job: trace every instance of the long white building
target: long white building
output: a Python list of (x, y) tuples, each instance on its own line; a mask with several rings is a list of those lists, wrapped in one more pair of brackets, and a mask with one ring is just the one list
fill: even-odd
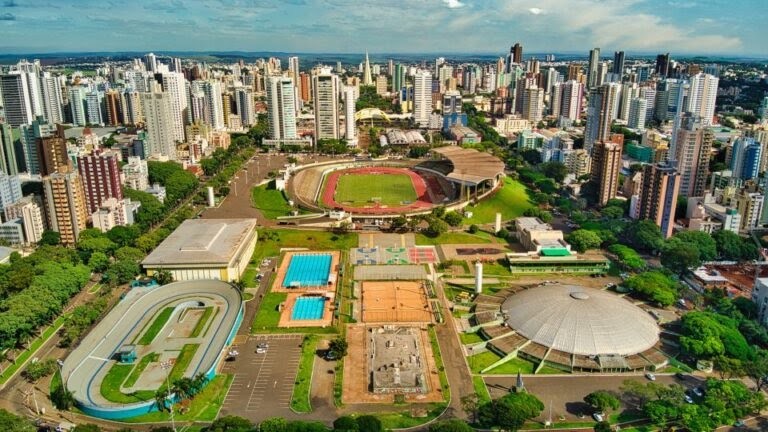
[(176, 143), (174, 137), (174, 133), (175, 127), (174, 122), (175, 118), (172, 112), (171, 94), (159, 92), (157, 93), (141, 93), (140, 97), (148, 135), (148, 140), (145, 152), (146, 156), (157, 155), (163, 155), (173, 160), (176, 160)]
[(432, 76), (430, 72), (426, 70), (418, 70), (414, 76), (413, 112), (414, 122), (420, 127), (427, 127), (429, 123), (429, 118), (432, 111)]
[(338, 76), (332, 73), (330, 68), (322, 68), (318, 74), (313, 77), (313, 96), (315, 119), (315, 136), (316, 140), (327, 139), (340, 139), (339, 122), (339, 105), (338, 101), (339, 87), (339, 83)]

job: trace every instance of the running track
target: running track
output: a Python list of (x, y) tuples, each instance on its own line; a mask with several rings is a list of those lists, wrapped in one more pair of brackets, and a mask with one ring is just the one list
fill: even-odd
[[(434, 205), (431, 201), (427, 192), (427, 185), (424, 179), (415, 172), (409, 169), (402, 168), (380, 167), (366, 167), (364, 168), (354, 168), (334, 171), (327, 176), (327, 181), (322, 196), (322, 203), (327, 207), (335, 209), (340, 208), (350, 213), (365, 214), (386, 214), (401, 213), (428, 209)], [(417, 196), (417, 200), (411, 204), (394, 207), (386, 206), (382, 206), (378, 203), (372, 204), (368, 207), (358, 207), (346, 206), (337, 202), (334, 196), (340, 177), (346, 174), (404, 174), (409, 176)]]

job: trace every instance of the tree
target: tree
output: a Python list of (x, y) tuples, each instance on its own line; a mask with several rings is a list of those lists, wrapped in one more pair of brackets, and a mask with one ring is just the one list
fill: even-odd
[(287, 432), (287, 422), (284, 418), (280, 417), (274, 417), (263, 420), (259, 425), (259, 432)]
[(106, 235), (110, 240), (121, 247), (133, 245), (136, 239), (140, 234), (139, 228), (132, 224), (128, 226), (118, 225), (109, 230)]
[(155, 393), (155, 404), (159, 411), (163, 411), (167, 409), (170, 403), (168, 399), (170, 394), (168, 388), (159, 388)]
[(139, 265), (134, 261), (118, 261), (109, 266), (109, 267), (103, 275), (103, 280), (114, 286), (127, 283), (140, 273)]
[(55, 359), (47, 359), (42, 361), (38, 361), (31, 363), (27, 367), (24, 372), (24, 377), (31, 382), (34, 382), (46, 376), (53, 374), (57, 369), (57, 365)]
[(443, 218), (445, 222), (449, 225), (453, 227), (456, 227), (461, 225), (463, 220), (463, 216), (456, 212), (455, 211), (451, 211), (446, 213)]
[(568, 173), (567, 167), (561, 162), (551, 161), (553, 162), (547, 162), (539, 165), (539, 168), (543, 174), (552, 179), (558, 183), (562, 183)]
[(649, 252), (654, 252), (660, 249), (663, 243), (663, 238), (659, 228), (654, 222), (647, 220), (635, 221), (629, 224), (623, 233), (623, 242), (637, 250)]
[(448, 227), (447, 223), (442, 220), (435, 217), (430, 217), (428, 221), (428, 225), (424, 232), (426, 236), (433, 237), (437, 237), (448, 231)]
[(675, 241), (667, 244), (664, 248), (661, 255), (661, 264), (676, 273), (681, 275), (689, 271), (690, 269), (698, 267), (701, 263), (701, 259), (699, 250), (696, 245), (679, 241)]
[(360, 431), (371, 432), (383, 432), (383, 427), (380, 419), (374, 416), (370, 415), (363, 415), (356, 418), (356, 420)]
[(128, 246), (124, 246), (116, 250), (114, 253), (115, 260), (120, 261), (134, 261), (138, 263), (144, 258), (145, 254), (144, 252), (137, 248)]
[(101, 273), (109, 266), (110, 262), (109, 257), (105, 253), (101, 252), (95, 252), (89, 257), (88, 265), (91, 269), (93, 271), (97, 273)]
[(429, 428), (429, 432), (474, 432), (474, 429), (465, 422), (461, 420), (457, 419), (451, 419), (449, 420), (444, 420), (435, 422), (431, 424)]
[(471, 224), (468, 229), (468, 232), (471, 234), (476, 234), (479, 230), (479, 229), (478, 225), (474, 224)]
[(406, 226), (406, 225), (408, 221), (405, 215), (400, 215), (392, 219), (390, 227), (394, 230), (398, 230)]
[(203, 430), (207, 432), (250, 432), (256, 430), (250, 420), (241, 417), (230, 415), (222, 417), (215, 420), (211, 425)]
[(743, 238), (731, 231), (725, 230), (720, 230), (715, 232), (712, 236), (716, 243), (718, 255), (725, 260), (741, 261), (755, 259), (757, 258), (757, 248), (750, 238)]
[(735, 377), (739, 377), (743, 375), (745, 370), (743, 363), (740, 360), (727, 357), (723, 355), (713, 358), (714, 368), (719, 372), (721, 379), (729, 379)]
[(478, 413), (480, 405), (480, 401), (478, 396), (475, 392), (461, 397), (460, 401), (462, 408), (465, 413), (469, 414), (471, 420), (473, 424), (478, 421)]
[[(75, 402), (74, 396), (73, 392), (68, 390), (65, 385), (60, 385), (54, 389), (51, 393), (51, 400), (55, 407), (60, 410), (69, 410), (74, 406)], [(1, 420), (0, 424), (2, 424)]]
[(599, 421), (601, 422), (597, 422), (593, 428), (594, 432), (613, 432), (613, 430), (609, 422), (605, 421)]
[(665, 274), (659, 271), (649, 271), (634, 275), (629, 278), (624, 282), (624, 286), (638, 294), (642, 297), (658, 304), (663, 307), (672, 305), (677, 299), (677, 283)]
[(567, 240), (576, 251), (580, 252), (584, 252), (589, 249), (599, 248), (602, 242), (601, 238), (594, 231), (583, 229), (579, 229), (574, 231), (567, 236)]
[(743, 361), (748, 361), (754, 358), (755, 353), (737, 327), (737, 322), (730, 318), (711, 312), (691, 312), (683, 316), (680, 343), (684, 351), (698, 358), (709, 359), (722, 355)]
[(359, 432), (359, 427), (357, 422), (354, 417), (348, 416), (342, 416), (333, 421), (333, 428), (334, 432)]
[(590, 405), (596, 410), (601, 412), (614, 411), (618, 409), (620, 405), (620, 401), (618, 397), (611, 392), (603, 390), (599, 390), (591, 393), (584, 397), (584, 401)]
[(543, 403), (536, 397), (528, 393), (511, 393), (485, 404), (480, 408), (479, 415), (480, 423), (489, 427), (498, 427), (505, 430), (512, 431), (516, 431), (523, 425), (526, 420), (537, 417), (544, 409)]
[(768, 355), (762, 350), (753, 361), (747, 362), (744, 366), (744, 373), (748, 376), (757, 384), (756, 391), (760, 392), (766, 383), (766, 377), (768, 377)]
[(168, 270), (164, 269), (160, 269), (155, 272), (153, 276), (156, 281), (161, 285), (165, 285), (173, 282), (174, 280), (172, 273)]
[(528, 164), (532, 165), (536, 165), (541, 163), (541, 155), (538, 150), (532, 149), (524, 150), (520, 153), (522, 157)]
[(4, 431), (11, 432), (35, 432), (37, 429), (32, 423), (22, 416), (18, 416), (4, 409), (0, 409), (0, 425), (2, 425)]
[(613, 206), (609, 206), (601, 209), (601, 215), (608, 218), (613, 219), (617, 219), (621, 218), (624, 214), (624, 209), (621, 207)]
[(61, 237), (59, 232), (49, 230), (45, 230), (41, 235), (41, 239), (39, 243), (41, 245), (48, 245), (55, 246), (61, 244)]
[(635, 250), (627, 246), (620, 244), (614, 244), (607, 248), (612, 253), (616, 255), (621, 266), (629, 270), (635, 271), (644, 269), (646, 267), (646, 263)]
[(668, 241), (671, 242), (680, 241), (682, 242), (692, 244), (698, 249), (701, 261), (712, 261), (718, 256), (716, 240), (708, 233), (701, 231), (689, 230), (691, 231), (683, 231), (676, 234)]
[(343, 337), (339, 336), (330, 341), (329, 346), (329, 352), (333, 354), (337, 358), (341, 358), (347, 355), (348, 345), (347, 341)]

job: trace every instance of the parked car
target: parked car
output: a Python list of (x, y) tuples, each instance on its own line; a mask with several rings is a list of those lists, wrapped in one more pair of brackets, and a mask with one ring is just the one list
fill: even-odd
[(745, 422), (742, 420), (738, 420), (732, 425), (735, 427), (743, 427), (745, 426)]
[(687, 375), (681, 372), (677, 372), (676, 374), (675, 372), (675, 378), (679, 379), (680, 380), (686, 380)]
[(685, 402), (689, 404), (693, 404), (694, 402), (694, 401), (689, 395), (685, 394), (684, 397)]
[(704, 395), (704, 391), (703, 388), (699, 387), (695, 387), (692, 391), (697, 397), (701, 397)]
[(257, 348), (256, 351), (257, 354), (263, 354), (267, 352), (267, 349), (265, 348)]
[(328, 350), (324, 353), (323, 358), (327, 361), (334, 361), (338, 359), (338, 358), (335, 352), (330, 350)]
[(598, 422), (602, 422), (604, 420), (604, 416), (602, 412), (596, 412), (592, 414), (593, 419)]
[(261, 342), (257, 344), (257, 348), (261, 348), (265, 349), (269, 347), (268, 343), (266, 342)]
[(648, 380), (653, 381), (657, 380), (656, 379), (655, 375), (649, 372), (650, 373), (646, 373), (645, 376)]

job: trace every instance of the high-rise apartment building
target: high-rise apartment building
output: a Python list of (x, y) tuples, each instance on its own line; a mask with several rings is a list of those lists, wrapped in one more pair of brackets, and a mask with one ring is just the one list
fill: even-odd
[(523, 93), (523, 101), (522, 114), (523, 118), (532, 122), (537, 123), (543, 119), (544, 103), (544, 89), (533, 85), (532, 87), (526, 88)]
[(54, 231), (59, 232), (62, 244), (66, 246), (75, 246), (81, 231), (85, 229), (88, 216), (82, 182), (77, 171), (62, 173), (54, 173), (49, 176), (43, 177), (43, 186), (47, 219), (49, 228)]
[(619, 96), (621, 85), (614, 83), (610, 83), (601, 86), (591, 91), (588, 99), (587, 116), (584, 135), (584, 148), (589, 151), (596, 142), (607, 140), (610, 132), (610, 127), (615, 117), (619, 100)]
[(240, 118), (243, 127), (249, 127), (256, 124), (257, 119), (254, 104), (254, 95), (252, 90), (248, 88), (239, 88), (235, 90), (237, 112)]
[(646, 118), (645, 117), (647, 109), (647, 101), (643, 98), (633, 98), (630, 103), (629, 115), (627, 121), (627, 125), (629, 128), (641, 130), (645, 129)]
[(86, 115), (86, 124), (97, 125), (104, 125), (103, 106), (103, 93), (98, 90), (88, 91), (85, 95)]
[(215, 130), (221, 130), (225, 128), (224, 113), (222, 103), (222, 95), (221, 84), (217, 81), (202, 81), (199, 85), (205, 97), (205, 106), (204, 117), (206, 122)]
[(599, 141), (594, 144), (592, 151), (591, 181), (597, 185), (598, 193), (597, 192), (598, 205), (604, 205), (611, 199), (616, 197), (618, 186), (618, 180), (621, 168), (621, 164), (622, 144), (604, 141)]
[(580, 119), (582, 108), (582, 103), (584, 88), (583, 84), (574, 80), (570, 80), (564, 83), (555, 83), (553, 86), (551, 103), (552, 111), (552, 115), (558, 118), (566, 118), (575, 121)]
[(296, 115), (294, 105), (295, 98), (293, 82), (289, 77), (277, 76), (267, 76), (266, 90), (268, 109), (268, 122), (270, 133), (270, 138), (275, 139), (297, 139)]
[(67, 141), (62, 137), (54, 135), (37, 139), (37, 160), (39, 164), (39, 172), (43, 177), (57, 172), (67, 172), (72, 169), (72, 164), (69, 158), (67, 150)]
[(735, 140), (733, 144), (732, 151), (730, 168), (732, 172), (733, 177), (739, 178), (745, 180), (749, 180), (757, 178), (760, 171), (763, 149), (763, 145), (752, 138), (746, 138), (742, 137)]
[(173, 114), (171, 96), (169, 93), (140, 93), (140, 99), (144, 115), (147, 133), (148, 134), (146, 143), (145, 154), (149, 156), (154, 155), (163, 155), (172, 160), (176, 160), (176, 150), (175, 133), (176, 127), (174, 123), (177, 119)]
[(312, 89), (311, 84), (312, 80), (310, 75), (304, 72), (300, 72), (300, 84), (301, 82), (300, 91), (300, 97), (303, 102), (311, 102)]
[(23, 159), (26, 171), (30, 174), (41, 174), (40, 165), (39, 154), (40, 138), (51, 137), (56, 131), (54, 124), (46, 123), (42, 116), (38, 116), (31, 124), (25, 124), (20, 127), (22, 148), (23, 150)]
[[(344, 93), (345, 117), (345, 138), (349, 147), (357, 147), (356, 124), (355, 114), (356, 112), (356, 95), (355, 88), (350, 86), (344, 86)], [(383, 75), (379, 75), (381, 78)]]
[(5, 217), (5, 221), (11, 220), (7, 216), (6, 209), (10, 206), (20, 201), (23, 197), (22, 193), (21, 182), (17, 175), (9, 175), (4, 172), (0, 171), (0, 212), (2, 212)]
[(432, 112), (432, 76), (430, 72), (426, 70), (418, 70), (414, 76), (413, 121), (420, 127), (427, 127), (429, 123), (429, 117)]
[(148, 168), (147, 161), (137, 156), (130, 156), (127, 159), (127, 163), (122, 168), (122, 178), (124, 182), (124, 186), (134, 190), (143, 191), (149, 187), (148, 176)]
[(122, 96), (124, 115), (124, 124), (135, 125), (144, 122), (143, 107), (142, 109), (139, 93), (135, 91), (126, 91)]
[(329, 68), (322, 68), (318, 74), (313, 77), (313, 97), (315, 120), (315, 140), (328, 139), (340, 139), (339, 122), (339, 105), (338, 101), (339, 89), (339, 80), (337, 75), (333, 74)]
[(671, 237), (674, 225), (675, 213), (681, 180), (679, 174), (674, 167), (661, 163), (659, 164), (648, 164), (643, 167), (642, 183), (640, 191), (638, 215), (640, 219), (647, 219), (653, 221), (661, 230), (662, 235), (666, 238)]
[(69, 105), (72, 121), (75, 126), (85, 126), (88, 120), (86, 102), (86, 89), (80, 85), (69, 89)]
[(670, 56), (668, 52), (664, 54), (658, 54), (656, 58), (655, 71), (656, 75), (663, 77), (667, 77), (669, 74), (669, 68)]
[(741, 216), (740, 232), (748, 232), (758, 227), (760, 223), (761, 217), (764, 210), (763, 206), (765, 198), (763, 194), (760, 193), (743, 191), (735, 197), (737, 211)]
[(12, 71), (7, 74), (0, 75), (0, 95), (2, 99), (5, 115), (6, 122), (14, 127), (18, 127), (23, 124), (30, 124), (34, 119), (34, 113), (31, 99), (29, 93), (29, 87), (27, 75), (19, 71)]
[(686, 111), (700, 117), (703, 124), (707, 126), (712, 125), (715, 109), (716, 101), (719, 78), (708, 74), (700, 73), (690, 78), (690, 86), (688, 98), (688, 107)]
[(98, 210), (105, 200), (112, 198), (119, 200), (123, 200), (123, 191), (120, 179), (119, 154), (110, 151), (103, 153), (77, 157), (78, 166), (78, 170), (84, 186), (84, 191), (88, 214), (90, 214)]
[(157, 71), (158, 65), (157, 59), (155, 55), (153, 53), (149, 53), (144, 56), (144, 61), (145, 67), (147, 71), (153, 73)]
[(670, 158), (676, 163), (677, 169), (681, 176), (680, 193), (688, 197), (703, 197), (709, 170), (709, 163), (710, 153), (714, 140), (714, 134), (703, 123), (700, 117), (688, 114), (681, 119), (681, 126), (677, 133), (674, 144), (670, 150)]
[(612, 67), (612, 73), (617, 74), (620, 76), (623, 75), (624, 71), (625, 55), (624, 51), (616, 51), (614, 54), (614, 59)]
[(19, 165), (16, 153), (16, 148), (13, 135), (13, 127), (5, 123), (0, 123), (0, 171), (10, 175), (16, 175), (20, 172)]
[(288, 72), (291, 79), (293, 80), (295, 88), (295, 94), (302, 95), (302, 84), (300, 78), (300, 68), (299, 57), (293, 56), (288, 58)]
[(104, 100), (106, 111), (106, 121), (107, 125), (116, 126), (124, 123), (124, 119), (121, 94), (114, 90), (107, 91), (104, 96)]
[(37, 243), (42, 240), (42, 235), (46, 227), (46, 223), (42, 204), (38, 197), (34, 195), (29, 195), (6, 208), (5, 212), (7, 221), (17, 220), (21, 220), (26, 244), (32, 244)]
[(388, 80), (386, 76), (382, 74), (378, 75), (377, 75), (375, 82), (376, 86), (376, 93), (379, 95), (384, 95), (388, 93), (387, 87), (388, 85)]
[(55, 124), (64, 122), (62, 107), (63, 100), (61, 83), (58, 76), (53, 75), (49, 72), (42, 72), (40, 75), (40, 88), (45, 120), (49, 122)]
[(167, 72), (161, 74), (163, 92), (170, 95), (171, 110), (173, 129), (172, 133), (174, 141), (183, 142), (185, 138), (184, 133), (184, 121), (187, 117), (188, 104), (187, 87), (187, 83), (183, 73), (177, 72)]
[(587, 86), (590, 90), (598, 86), (598, 71), (600, 60), (600, 48), (595, 48), (589, 51), (589, 59), (587, 71)]

